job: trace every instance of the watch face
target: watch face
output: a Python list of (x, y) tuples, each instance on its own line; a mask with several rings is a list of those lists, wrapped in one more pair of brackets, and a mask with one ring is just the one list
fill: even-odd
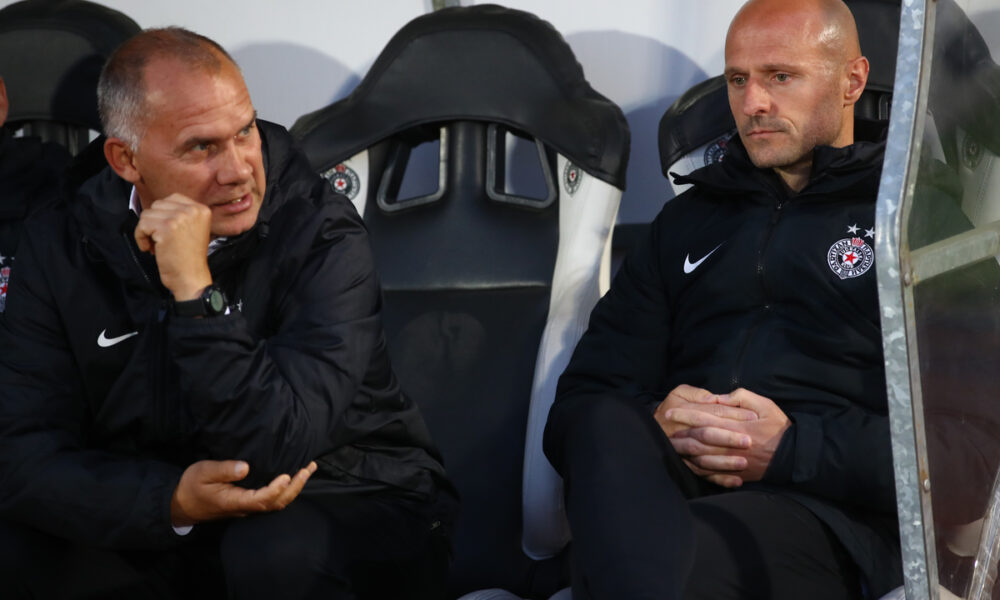
[(211, 312), (215, 314), (221, 314), (225, 309), (225, 298), (223, 293), (217, 289), (212, 289), (209, 294), (208, 302)]

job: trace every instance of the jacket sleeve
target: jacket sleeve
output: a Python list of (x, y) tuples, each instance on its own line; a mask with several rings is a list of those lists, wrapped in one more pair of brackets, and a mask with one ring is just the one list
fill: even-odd
[(651, 410), (664, 398), (660, 388), (663, 371), (666, 365), (670, 328), (670, 315), (667, 298), (659, 267), (659, 252), (654, 221), (649, 234), (631, 251), (616, 275), (610, 289), (592, 311), (588, 328), (577, 344), (569, 364), (559, 380), (555, 399), (548, 418), (544, 440), (546, 454), (558, 468), (567, 430), (577, 409), (593, 397), (612, 395), (648, 406)]
[(38, 236), (23, 236), (5, 311), (0, 319), (0, 516), (90, 546), (117, 548), (165, 548), (181, 541), (170, 526), (170, 499), (182, 472), (180, 468), (158, 461), (123, 456), (87, 448), (88, 411), (80, 377), (54, 304), (43, 264), (32, 247)]
[(168, 328), (172, 357), (178, 367), (181, 386), (212, 458), (247, 460), (251, 473), (241, 485), (260, 486), (281, 473), (293, 474), (308, 462), (351, 441), (349, 407), (371, 413), (385, 403), (400, 402), (401, 396), (387, 359), (372, 359), (386, 350), (380, 315), (381, 294), (365, 229), (353, 206), (345, 199), (330, 193), (325, 203), (300, 217), (295, 227), (272, 224), (270, 236), (277, 242), (307, 248), (284, 256), (279, 272), (248, 276), (246, 285), (271, 285), (272, 305), (268, 310), (273, 330), (266, 337), (254, 336), (240, 311), (208, 319), (174, 318)]
[(857, 405), (829, 414), (789, 413), (792, 424), (785, 433), (764, 477), (764, 482), (803, 492), (839, 503), (892, 514), (896, 509), (893, 463), (888, 416), (876, 414)]

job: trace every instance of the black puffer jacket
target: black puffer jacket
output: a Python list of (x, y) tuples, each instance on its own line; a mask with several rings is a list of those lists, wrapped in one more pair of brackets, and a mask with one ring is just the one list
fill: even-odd
[[(798, 195), (789, 195), (773, 171), (754, 168), (738, 139), (731, 141), (726, 159), (677, 179), (694, 187), (666, 204), (643, 243), (628, 256), (607, 295), (600, 301), (559, 385), (546, 436), (559, 437), (561, 420), (571, 414), (574, 404), (596, 394), (626, 395), (653, 408), (677, 385), (688, 384), (722, 394), (742, 387), (774, 400), (792, 421), (762, 482), (746, 486), (764, 486), (794, 495), (833, 528), (869, 579), (869, 591), (877, 596), (901, 582), (891, 450), (874, 261), (875, 204), (882, 159), (882, 145), (860, 142), (843, 149), (817, 147), (810, 182)], [(559, 448), (558, 439), (546, 439), (546, 447)]]
[(316, 458), (319, 467), (303, 494), (387, 491), (423, 498), (449, 487), (417, 408), (402, 394), (388, 362), (380, 315), (380, 291), (363, 224), (352, 205), (314, 174), (282, 128), (261, 122), (268, 185), (257, 225), (209, 256), (214, 281), (224, 287), (233, 309), (229, 315), (203, 319), (173, 317), (152, 256), (137, 251), (132, 235), (136, 219), (127, 208), (130, 186), (107, 169), (85, 183), (73, 201), (32, 221), (23, 240), (0, 342), (0, 515), (87, 544), (113, 548), (166, 546), (179, 541), (169, 525), (169, 500), (184, 468), (196, 459), (244, 459), (251, 467), (245, 486), (261, 486), (280, 473), (292, 473)]

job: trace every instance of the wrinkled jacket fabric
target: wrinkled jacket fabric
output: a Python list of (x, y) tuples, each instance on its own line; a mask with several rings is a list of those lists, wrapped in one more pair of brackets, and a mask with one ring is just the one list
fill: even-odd
[(173, 317), (169, 292), (161, 285), (153, 256), (138, 251), (132, 235), (137, 219), (127, 208), (131, 187), (107, 168), (84, 184), (74, 199), (30, 222), (22, 243), (0, 342), (0, 518), (12, 519), (78, 542), (109, 548), (155, 548), (179, 543), (169, 520), (170, 498), (184, 468), (198, 459), (245, 459), (251, 471), (242, 485), (257, 488), (282, 473), (292, 474), (315, 458), (319, 466), (303, 495), (380, 492), (397, 493), (419, 500), (450, 489), (418, 410), (401, 392), (388, 362), (380, 315), (380, 291), (363, 223), (351, 204), (316, 176), (281, 127), (259, 122), (264, 147), (267, 189), (256, 225), (209, 256), (213, 280), (225, 289), (231, 308), (229, 315), (201, 319)]
[[(901, 582), (891, 450), (874, 259), (875, 206), (883, 146), (862, 141), (846, 148), (817, 147), (809, 184), (799, 193), (791, 196), (773, 171), (754, 168), (738, 139), (733, 139), (724, 160), (676, 180), (694, 186), (665, 205), (642, 243), (627, 257), (610, 290), (593, 311), (589, 326), (560, 382), (546, 433), (546, 449), (558, 448), (563, 419), (569, 419), (575, 405), (595, 395), (615, 394), (647, 405), (651, 412), (674, 387), (685, 383), (723, 394), (742, 387), (773, 400), (792, 420), (761, 483), (746, 484), (743, 489), (767, 488), (794, 496), (830, 526), (865, 573), (869, 592), (879, 596)], [(854, 251), (846, 264), (841, 256)]]

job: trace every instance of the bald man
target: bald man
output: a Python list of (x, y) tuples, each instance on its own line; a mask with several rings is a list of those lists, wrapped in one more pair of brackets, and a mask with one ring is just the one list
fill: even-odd
[(730, 106), (739, 130), (723, 161), (675, 179), (693, 188), (668, 203), (653, 223), (647, 238), (628, 256), (607, 295), (600, 301), (561, 381), (545, 434), (545, 451), (566, 482), (566, 504), (573, 535), (573, 599), (874, 599), (902, 583), (874, 261), (875, 203), (883, 152), (880, 142), (854, 140), (853, 112), (869, 75), (851, 13), (840, 0), (750, 0), (737, 13), (727, 34), (725, 57)]

